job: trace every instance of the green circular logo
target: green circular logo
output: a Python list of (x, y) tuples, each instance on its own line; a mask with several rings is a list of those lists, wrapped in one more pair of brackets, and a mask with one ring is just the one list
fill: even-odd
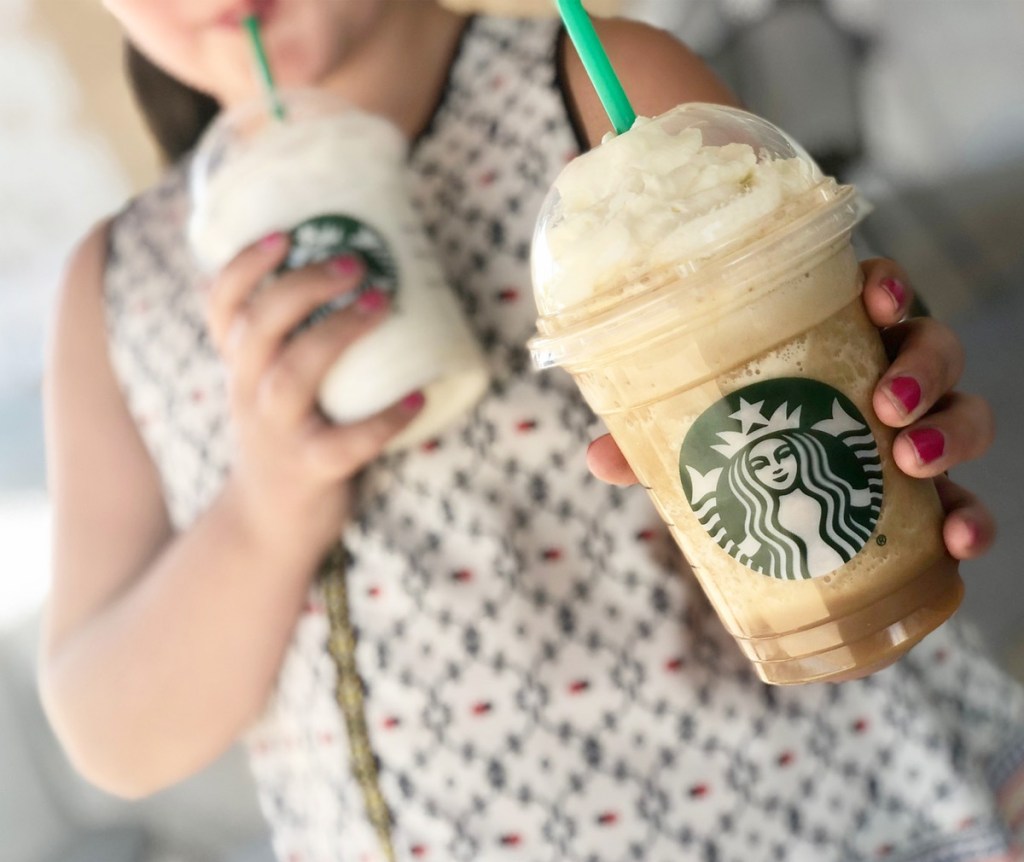
[(393, 300), (399, 289), (399, 274), (396, 260), (385, 238), (376, 228), (349, 216), (333, 214), (316, 217), (303, 222), (290, 231), (291, 245), (288, 256), (279, 268), (279, 272), (302, 268), (346, 255), (358, 256), (365, 264), (365, 276), (357, 291), (333, 301), (319, 309), (304, 325), (315, 322), (327, 314), (348, 305), (364, 292), (375, 289)]
[(827, 575), (853, 558), (867, 544), (878, 520), (883, 496), (881, 464), (876, 441), (861, 413), (844, 394), (823, 382), (802, 378), (783, 378), (752, 384), (720, 400), (699, 417), (686, 436), (680, 454), (680, 475), (685, 494), (699, 521), (715, 542), (740, 563), (762, 574), (784, 580), (806, 579)]

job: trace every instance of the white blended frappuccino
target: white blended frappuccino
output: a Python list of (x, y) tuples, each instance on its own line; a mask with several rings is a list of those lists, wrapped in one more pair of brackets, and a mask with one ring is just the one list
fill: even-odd
[[(406, 447), (434, 436), (476, 404), (486, 389), (489, 377), (486, 363), (451, 291), (407, 192), (405, 161), (408, 143), (398, 129), (383, 118), (356, 110), (326, 93), (294, 90), (281, 94), (286, 118), (276, 121), (259, 102), (225, 114), (204, 136), (192, 167), (192, 208), (188, 238), (205, 270), (218, 271), (244, 247), (275, 231), (289, 232), (292, 246), (283, 268), (294, 269), (346, 255), (360, 257), (366, 274), (360, 292), (372, 289), (388, 294), (392, 308), (386, 321), (346, 350), (323, 379), (318, 396), (325, 415), (340, 423), (356, 422), (384, 409), (416, 390), (424, 391), (427, 403), (411, 424), (389, 443), (390, 450)], [(318, 312), (322, 315), (357, 299), (356, 293)]]
[(894, 432), (879, 423), (871, 408), (873, 390), (888, 364), (880, 338), (862, 308), (860, 272), (849, 237), (863, 210), (854, 190), (822, 175), (811, 159), (777, 128), (743, 111), (693, 103), (637, 125), (569, 164), (557, 181), (538, 225), (533, 251), (539, 336), (530, 344), (538, 366), (563, 365), (606, 424), (676, 538), (725, 624), (767, 682), (790, 683), (858, 677), (892, 662), (954, 612), (963, 591), (955, 562), (947, 556), (941, 536), (942, 515), (933, 483), (902, 475), (890, 457)]

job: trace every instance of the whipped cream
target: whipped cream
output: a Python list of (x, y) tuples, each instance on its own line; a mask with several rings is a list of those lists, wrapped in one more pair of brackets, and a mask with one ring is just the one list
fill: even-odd
[(550, 218), (540, 222), (534, 248), (534, 280), (537, 302), (543, 313), (558, 313), (670, 265), (686, 271), (741, 241), (749, 241), (766, 230), (765, 218), (820, 184), (823, 176), (812, 160), (802, 154), (787, 158), (775, 157), (746, 143), (706, 145), (700, 127), (673, 130), (672, 113), (656, 119), (640, 118), (632, 129), (571, 162), (556, 181)]
[(407, 143), (403, 135), (391, 123), (367, 113), (352, 111), (301, 118), (300, 122), (277, 122), (266, 119), (256, 128), (215, 127), (203, 143), (192, 171), (192, 211), (188, 226), (189, 241), (204, 270), (218, 271), (245, 246), (276, 230), (286, 231), (308, 218), (328, 212), (357, 211), (367, 221), (390, 234), (399, 233), (398, 215), (407, 207), (402, 180)]

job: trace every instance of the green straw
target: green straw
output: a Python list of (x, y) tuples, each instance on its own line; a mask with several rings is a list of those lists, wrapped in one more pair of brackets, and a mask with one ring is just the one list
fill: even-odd
[(558, 10), (587, 72), (617, 134), (621, 134), (629, 130), (636, 120), (636, 115), (613, 68), (588, 14), (582, 5), (581, 0), (557, 0)]
[(285, 120), (285, 109), (279, 97), (261, 36), (259, 18), (255, 15), (249, 15), (244, 20), (244, 25), (249, 35), (251, 46), (271, 114), (279, 121)]

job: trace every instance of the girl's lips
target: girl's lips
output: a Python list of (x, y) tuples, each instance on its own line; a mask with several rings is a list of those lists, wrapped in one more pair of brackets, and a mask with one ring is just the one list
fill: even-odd
[(269, 21), (278, 0), (246, 0), (246, 2), (240, 3), (218, 16), (214, 21), (215, 25), (222, 28), (236, 29), (241, 27), (246, 18), (254, 15), (263, 26)]

